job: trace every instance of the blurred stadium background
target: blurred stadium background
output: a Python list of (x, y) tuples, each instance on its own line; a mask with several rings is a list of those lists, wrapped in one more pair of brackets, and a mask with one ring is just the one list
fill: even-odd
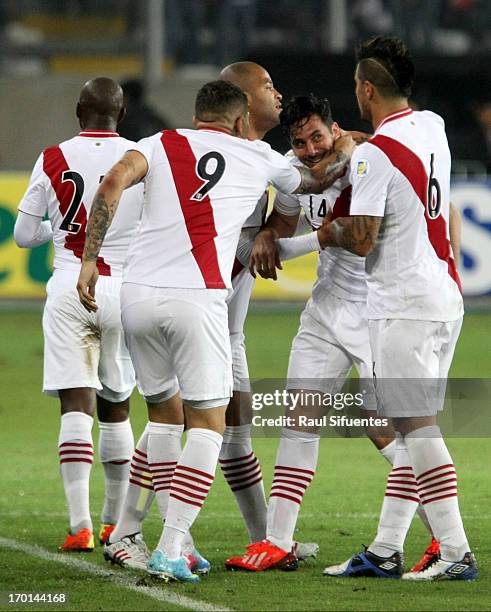
[[(132, 115), (121, 126), (121, 133), (131, 138), (143, 137), (163, 127), (190, 127), (195, 93), (201, 84), (215, 77), (223, 64), (249, 58), (266, 66), (284, 97), (311, 91), (329, 97), (336, 120), (344, 127), (361, 128), (353, 92), (353, 48), (358, 40), (377, 33), (397, 34), (407, 41), (413, 52), (418, 70), (413, 102), (415, 107), (432, 109), (445, 117), (453, 158), (453, 200), (463, 214), (463, 255), (460, 270), (468, 304), (487, 307), (491, 288), (491, 192), (488, 180), (491, 164), (491, 0), (474, 0), (246, 0), (0, 0), (0, 107), (0, 298), (42, 298), (50, 269), (50, 249), (44, 246), (30, 253), (16, 248), (11, 238), (17, 206), (38, 153), (45, 147), (71, 137), (78, 129), (73, 109), (82, 84), (90, 77), (105, 75), (126, 80)], [(307, 299), (315, 271), (314, 256), (290, 263), (277, 285), (259, 281), (254, 292), (257, 299)], [(268, 135), (269, 143), (282, 152), (287, 147), (278, 128)]]

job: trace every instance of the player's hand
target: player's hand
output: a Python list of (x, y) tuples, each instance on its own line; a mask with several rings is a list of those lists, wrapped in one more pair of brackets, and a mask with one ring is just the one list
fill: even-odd
[(97, 282), (99, 274), (96, 262), (94, 261), (83, 261), (77, 284), (77, 289), (80, 301), (86, 310), (90, 312), (96, 312), (98, 308), (95, 298), (95, 286)]
[(252, 249), (249, 264), (249, 268), (250, 272), (255, 279), (257, 273), (263, 278), (277, 280), (276, 268), (282, 269), (277, 247), (275, 241), (275, 232), (271, 229), (267, 228), (258, 233)]
[(324, 249), (328, 244), (328, 237), (331, 233), (331, 229), (332, 212), (330, 211), (326, 216), (323, 221), (322, 225), (318, 228), (317, 232), (317, 236), (319, 241), (320, 246)]
[(356, 142), (353, 137), (351, 132), (344, 132), (344, 134), (334, 142), (334, 152), (342, 152), (346, 154), (350, 159), (356, 146)]

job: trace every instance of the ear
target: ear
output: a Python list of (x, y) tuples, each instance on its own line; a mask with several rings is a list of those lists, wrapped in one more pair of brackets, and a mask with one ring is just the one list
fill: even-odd
[(370, 81), (364, 81), (363, 85), (365, 93), (366, 96), (368, 100), (372, 100), (374, 97), (376, 92), (375, 87)]
[(339, 125), (335, 122), (334, 121), (331, 127), (331, 132), (333, 136), (334, 140), (336, 140), (341, 137), (342, 133), (342, 131)]
[(192, 122), (194, 127), (196, 128), (199, 122), (195, 115), (193, 115)]
[(123, 106), (120, 111), (118, 115), (117, 122), (117, 124), (121, 123), (124, 119), (126, 115), (127, 111), (125, 106)]
[(244, 139), (247, 138), (247, 123), (243, 115), (236, 117), (234, 122), (233, 131), (234, 135)]
[(82, 108), (80, 104), (81, 103), (77, 103), (76, 110), (76, 117), (77, 117), (79, 121), (79, 125), (81, 129), (84, 129), (84, 124)]

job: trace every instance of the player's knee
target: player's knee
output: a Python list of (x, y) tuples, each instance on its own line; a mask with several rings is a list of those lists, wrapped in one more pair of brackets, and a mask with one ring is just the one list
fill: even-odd
[(94, 415), (96, 403), (96, 398), (95, 391), (93, 388), (85, 387), (84, 388), (62, 389), (58, 391), (61, 407), (61, 415), (71, 412), (80, 412), (92, 417)]

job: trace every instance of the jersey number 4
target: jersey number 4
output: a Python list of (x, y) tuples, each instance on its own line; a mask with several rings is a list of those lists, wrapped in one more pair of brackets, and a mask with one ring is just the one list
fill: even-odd
[[(80, 230), (81, 224), (74, 221), (77, 215), (81, 205), (85, 186), (83, 178), (78, 172), (67, 170), (62, 173), (62, 184), (69, 181), (73, 183), (74, 188), (71, 201), (60, 225), (60, 230), (75, 234)], [(104, 178), (101, 175), (99, 183)]]
[[(196, 173), (204, 182), (202, 186), (192, 195), (190, 199), (199, 202), (203, 200), (207, 195), (217, 184), (223, 175), (226, 166), (224, 157), (219, 152), (213, 151), (202, 156), (197, 163), (196, 168)], [(212, 166), (213, 170), (209, 173), (209, 167)], [(215, 163), (210, 163), (213, 159)]]

